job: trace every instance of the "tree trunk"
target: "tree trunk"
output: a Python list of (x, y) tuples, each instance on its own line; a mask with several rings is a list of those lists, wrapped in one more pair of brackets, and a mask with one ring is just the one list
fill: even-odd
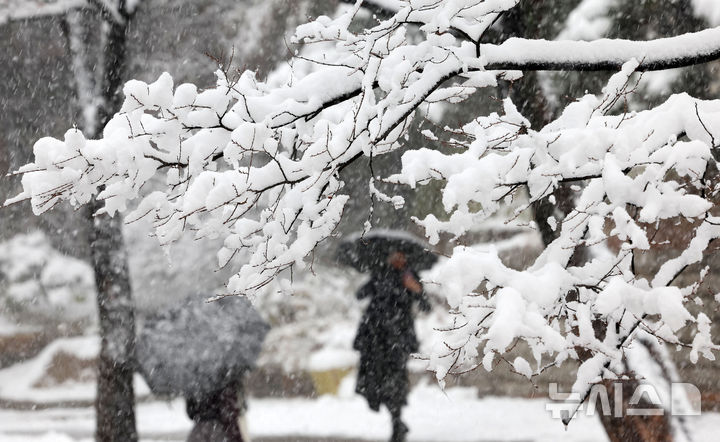
[[(540, 130), (552, 120), (553, 116), (536, 72), (524, 72), (522, 78), (512, 83), (507, 93), (521, 114), (527, 118), (533, 130)], [(547, 5), (542, 4), (533, 6), (523, 5), (510, 10), (504, 20), (500, 36), (502, 40), (512, 37), (539, 38), (538, 34), (543, 28), (543, 19), (547, 15), (538, 13), (534, 8), (543, 8)], [(548, 246), (559, 234), (550, 225), (547, 219), (555, 213), (556, 207), (548, 196), (533, 203), (533, 215), (544, 244)], [(564, 191), (561, 195), (567, 195)]]
[[(133, 377), (135, 366), (135, 318), (126, 248), (123, 241), (122, 218), (118, 213), (112, 218), (106, 214), (95, 215), (104, 205), (94, 198), (90, 205), (90, 216), (92, 224), (91, 252), (96, 281), (101, 345), (98, 366), (98, 378), (96, 402), (96, 440), (100, 442), (134, 442), (138, 440), (135, 421)], [(116, 6), (122, 21), (105, 12), (103, 18), (107, 26), (102, 65), (103, 73), (100, 88), (103, 101), (99, 108), (95, 130), (88, 134), (92, 138), (97, 138), (113, 114), (121, 109), (122, 101), (121, 89), (125, 73), (127, 28), (131, 16), (125, 12), (125, 0), (119, 0)]]
[[(614, 417), (613, 413), (607, 414), (599, 413), (601, 422), (606, 430), (610, 442), (673, 442), (671, 423), (665, 414), (655, 415), (628, 415), (627, 411), (631, 409), (644, 408), (658, 408), (649, 404), (637, 404), (630, 407), (629, 402), (638, 384), (634, 379), (625, 381), (605, 381), (604, 384), (607, 390), (609, 400), (610, 410), (614, 412), (616, 405), (616, 392), (618, 395), (618, 399), (622, 398), (621, 408), (623, 412), (620, 417)], [(617, 385), (622, 385), (622, 391), (616, 391)], [(601, 410), (600, 404), (596, 404), (596, 410)], [(660, 411), (668, 412), (660, 408)]]
[[(118, 216), (111, 218), (107, 215), (100, 215), (91, 220), (93, 226), (92, 231), (91, 251), (97, 289), (97, 300), (101, 341), (101, 347), (98, 364), (98, 380), (95, 406), (96, 412), (96, 440), (102, 442), (133, 442), (138, 440), (135, 423), (133, 378), (135, 347), (135, 334), (134, 313), (126, 251), (123, 243), (122, 228), (122, 219)], [(91, 206), (91, 215), (103, 205), (94, 200)]]
[[(637, 381), (627, 381), (622, 391), (622, 415), (618, 417), (600, 415), (601, 422), (611, 442), (673, 442), (671, 423), (667, 415), (647, 416), (627, 416), (628, 402), (637, 385)], [(547, 8), (558, 8), (557, 2), (536, 1), (522, 0), (523, 6), (510, 10), (504, 20), (502, 29), (503, 39), (513, 36), (528, 38), (552, 38), (548, 35), (541, 34), (549, 31), (548, 22), (552, 17)], [(525, 72), (522, 78), (512, 85), (508, 93), (520, 112), (528, 119), (535, 130), (539, 130), (551, 121), (553, 116), (536, 72)], [(565, 217), (572, 207), (573, 193), (566, 184), (555, 191), (555, 203), (551, 202), (549, 197), (543, 198), (533, 204), (534, 216), (543, 241), (546, 246), (560, 234), (552, 229), (547, 220), (558, 210)], [(579, 265), (587, 258), (584, 249), (579, 249), (570, 261), (575, 265)], [(614, 387), (612, 382), (606, 382), (611, 410), (615, 410)], [(567, 9), (576, 5), (577, 1), (567, 1), (562, 4)], [(595, 332), (604, 334), (605, 330), (599, 330)]]

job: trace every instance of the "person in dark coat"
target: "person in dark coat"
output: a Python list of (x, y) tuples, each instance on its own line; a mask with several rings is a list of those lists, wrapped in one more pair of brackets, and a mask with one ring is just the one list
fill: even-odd
[(423, 311), (429, 311), (430, 307), (417, 276), (408, 266), (405, 255), (401, 252), (391, 252), (386, 265), (373, 272), (370, 279), (357, 293), (357, 299), (370, 298), (370, 302), (362, 317), (353, 347), (360, 352), (360, 363), (357, 381), (356, 391), (367, 399), (369, 407), (377, 412), (381, 404), (385, 404), (391, 414), (393, 426), (392, 442), (403, 442), (408, 429), (401, 419), (401, 409), (405, 405), (409, 387), (408, 382), (407, 361), (410, 354), (418, 351), (418, 342), (415, 334), (412, 307), (417, 302)]
[(243, 389), (243, 382), (239, 380), (210, 393), (206, 393), (186, 398), (186, 411), (188, 415), (194, 422), (194, 426), (188, 437), (186, 442), (245, 442), (240, 425), (241, 416), (244, 414), (245, 408)]

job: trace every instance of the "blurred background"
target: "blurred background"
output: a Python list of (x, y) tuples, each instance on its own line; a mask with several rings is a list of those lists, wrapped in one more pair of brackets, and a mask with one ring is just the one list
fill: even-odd
[[(89, 262), (87, 211), (62, 204), (42, 216), (33, 216), (28, 203), (0, 209), (0, 439), (54, 440), (91, 438), (96, 358), (99, 346), (93, 270)], [(328, 242), (316, 254), (312, 272), (296, 274), (292, 296), (270, 287), (253, 302), (270, 327), (256, 368), (247, 378), (250, 432), (262, 440), (383, 439), (382, 417), (371, 416), (354, 392), (354, 375), (358, 356), (351, 346), (364, 305), (353, 294), (367, 277), (333, 262), (337, 242)], [(0, 58), (0, 201), (20, 193), (19, 178), (5, 175), (33, 160), (32, 144), (42, 136), (62, 137), (66, 130), (94, 120), (77, 86), (79, 70), (87, 73), (90, 90), (99, 82), (97, 66), (101, 57), (103, 17), (97, 12), (11, 16), (10, 11), (63, 2), (0, 0)], [(141, 0), (128, 26), (126, 76), (150, 83), (167, 70), (178, 84), (191, 81), (200, 88), (214, 86), (217, 60), (230, 61), (239, 69), (254, 69), (260, 79), (283, 72), (291, 55), (290, 38), (295, 26), (319, 15), (332, 15), (347, 4), (334, 0)], [(481, 369), (447, 379), (448, 393), (442, 393), (420, 358), (410, 362), (412, 392), (410, 400), (411, 422), (426, 422), (410, 436), (417, 440), (443, 440), (451, 427), (459, 440), (607, 440), (599, 421), (588, 418), (564, 432), (560, 422), (550, 420), (543, 406), (549, 382), (560, 382), (566, 391), (574, 367), (571, 363), (532, 381), (503, 369), (488, 373)], [(542, 0), (517, 9), (494, 28), (489, 40), (501, 41), (509, 37), (588, 39), (614, 37), (645, 39), (678, 34), (720, 24), (720, 9), (703, 0), (618, 0), (614, 1)], [(150, 235), (151, 225), (141, 220), (124, 226), (134, 304), (140, 324), (145, 316), (164, 311), (188, 297), (209, 297), (220, 291), (234, 269), (217, 269), (217, 244), (211, 240), (195, 241), (190, 235), (164, 251)], [(459, 105), (424, 108), (406, 143), (446, 149), (441, 140), (434, 145), (419, 134), (426, 127), (458, 126), (474, 116), (498, 109), (498, 97), (510, 96), (537, 130), (576, 96), (599, 92), (608, 74), (529, 74), (514, 84), (506, 82)], [(362, 229), (369, 218), (374, 226), (422, 234), (409, 218), (443, 212), (439, 193), (431, 185), (419, 190), (383, 188), (407, 200), (401, 211), (377, 201), (372, 212), (367, 184), (371, 174), (365, 159), (344, 170), (347, 192), (353, 196), (336, 239)], [(456, 244), (496, 244), (508, 264), (519, 269), (529, 265), (554, 235), (546, 220), (551, 215), (561, 219), (574, 190), (568, 188), (527, 215), (527, 228), (511, 228), (492, 220), (459, 239), (443, 238), (435, 250), (440, 256)], [(717, 62), (692, 68), (645, 75), (631, 105), (645, 107), (681, 90), (699, 98), (716, 98), (720, 85)], [(179, 399), (154, 397), (139, 376), (136, 380), (140, 434), (144, 439), (183, 440), (190, 426)], [(704, 360), (690, 366), (683, 355), (677, 358), (681, 377), (701, 388), (705, 410), (719, 409), (718, 365)], [(448, 323), (447, 308), (440, 293), (431, 293), (432, 311), (415, 321), (422, 353), (430, 350), (439, 329)], [(670, 224), (661, 230), (672, 241), (642, 257), (648, 274), (688, 240), (681, 226)], [(401, 151), (374, 160), (375, 172), (386, 177), (398, 169)], [(494, 426), (493, 416), (514, 414), (524, 418), (514, 431)], [(71, 35), (82, 36), (85, 66), (77, 66)], [(711, 271), (703, 284), (717, 288), (718, 257), (710, 257)], [(718, 415), (711, 414), (702, 424), (711, 431), (720, 425)], [(372, 22), (375, 11), (364, 10), (359, 21)], [(421, 414), (431, 404), (442, 404), (431, 413)], [(712, 326), (718, 328), (720, 316), (716, 308)], [(483, 436), (473, 436), (476, 426), (484, 426)], [(68, 27), (80, 25), (81, 34), (68, 32)], [(699, 290), (711, 303), (714, 292)]]

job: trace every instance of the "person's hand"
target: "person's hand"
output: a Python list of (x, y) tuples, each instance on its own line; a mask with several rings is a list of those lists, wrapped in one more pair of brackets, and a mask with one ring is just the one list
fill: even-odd
[(402, 276), (402, 282), (404, 287), (410, 291), (414, 293), (418, 293), (422, 292), (422, 286), (418, 280), (413, 276), (411, 272), (405, 272)]

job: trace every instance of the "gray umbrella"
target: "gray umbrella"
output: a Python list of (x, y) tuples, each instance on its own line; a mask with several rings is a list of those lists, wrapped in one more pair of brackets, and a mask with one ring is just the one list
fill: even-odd
[(147, 317), (139, 325), (136, 352), (140, 370), (152, 391), (157, 394), (196, 397), (221, 389), (240, 378), (243, 373), (254, 366), (269, 327), (245, 297), (229, 297), (208, 303), (202, 295), (187, 299), (167, 311)]
[(426, 270), (432, 267), (437, 260), (437, 256), (431, 252), (429, 246), (423, 241), (408, 232), (396, 230), (383, 230), (377, 229), (364, 234), (356, 233), (349, 236), (342, 241), (337, 250), (337, 259), (340, 264), (350, 266), (361, 272), (381, 271), (386, 268), (387, 259), (392, 252), (401, 252), (405, 254), (408, 267), (416, 271)]

